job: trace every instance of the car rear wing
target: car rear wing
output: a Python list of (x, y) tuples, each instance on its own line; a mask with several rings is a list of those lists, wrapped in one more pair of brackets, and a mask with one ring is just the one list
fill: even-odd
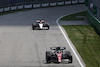
[(52, 47), (49, 49), (54, 50), (65, 50), (67, 48), (65, 47)]
[(45, 20), (41, 20), (41, 22), (45, 22)]
[(60, 50), (65, 50), (67, 48), (65, 47), (60, 47)]
[(40, 20), (36, 20), (36, 22), (40, 22)]
[(49, 49), (53, 50), (56, 50), (56, 47), (52, 47)]

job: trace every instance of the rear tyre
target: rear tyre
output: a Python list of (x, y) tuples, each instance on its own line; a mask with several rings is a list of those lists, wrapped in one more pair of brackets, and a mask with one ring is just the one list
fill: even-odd
[(73, 59), (71, 55), (70, 54), (68, 63), (72, 63), (73, 61)]
[(65, 51), (65, 55), (64, 58), (67, 59), (69, 58), (69, 55), (71, 55), (69, 51)]
[(52, 52), (48, 51), (46, 53), (46, 63), (51, 63), (51, 53)]

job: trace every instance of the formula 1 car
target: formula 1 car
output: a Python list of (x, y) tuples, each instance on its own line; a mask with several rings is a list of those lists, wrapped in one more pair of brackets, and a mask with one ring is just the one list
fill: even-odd
[(43, 29), (43, 27), (47, 27), (47, 30), (49, 30), (49, 23), (48, 23), (43, 20), (36, 20), (36, 22), (34, 23), (32, 23), (32, 28), (33, 30), (38, 29)]
[[(68, 63), (72, 63), (73, 61), (71, 53), (68, 51), (63, 51), (67, 48), (63, 47), (51, 47), (51, 50), (54, 50), (54, 52), (48, 51), (46, 51), (46, 63), (51, 63), (52, 62), (57, 63), (55, 62), (60, 63), (65, 59), (69, 59), (68, 62)], [(67, 62), (67, 61), (66, 60), (66, 62)]]

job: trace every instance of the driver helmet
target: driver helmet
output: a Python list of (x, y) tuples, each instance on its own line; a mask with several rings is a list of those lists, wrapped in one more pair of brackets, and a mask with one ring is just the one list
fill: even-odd
[(58, 50), (57, 53), (60, 53), (60, 50)]

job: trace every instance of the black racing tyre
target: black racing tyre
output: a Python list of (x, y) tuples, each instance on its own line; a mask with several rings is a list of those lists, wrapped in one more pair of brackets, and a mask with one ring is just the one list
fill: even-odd
[(46, 51), (46, 63), (51, 63), (51, 52), (50, 51)]
[(51, 55), (52, 52), (50, 51), (46, 51), (46, 55), (47, 54)]
[(35, 28), (32, 23), (32, 29), (35, 30)]
[(70, 54), (68, 63), (72, 63), (73, 61), (73, 59), (71, 55)]
[(49, 31), (49, 26), (47, 27), (48, 29)]
[(69, 55), (71, 55), (69, 51), (65, 51), (64, 57), (63, 55), (61, 56), (65, 59), (68, 59), (69, 57)]

